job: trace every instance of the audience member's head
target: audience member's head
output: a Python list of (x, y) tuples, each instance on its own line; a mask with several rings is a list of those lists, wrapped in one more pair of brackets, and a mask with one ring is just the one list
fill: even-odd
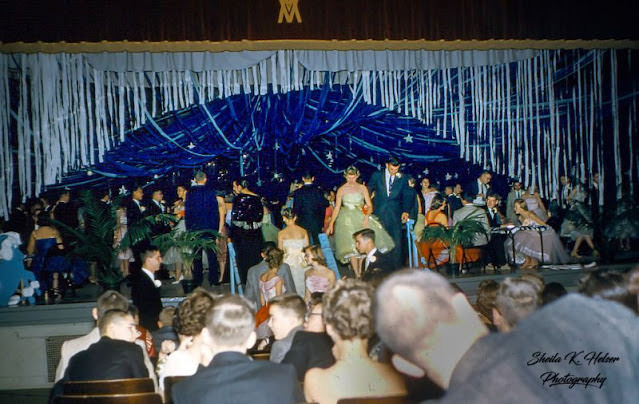
[(324, 294), (323, 301), (323, 318), (326, 325), (327, 332), (334, 341), (358, 339), (366, 340), (371, 337), (374, 331), (373, 326), (373, 316), (372, 312), (373, 290), (372, 286), (365, 282), (353, 279), (343, 279), (338, 281), (334, 288), (330, 289)]
[(629, 289), (628, 279), (618, 272), (614, 271), (603, 271), (599, 270), (590, 272), (580, 279), (578, 287), (579, 293), (591, 297), (614, 301), (624, 305), (637, 313), (637, 298)]
[(162, 201), (164, 197), (163, 192), (161, 189), (155, 189), (152, 193), (152, 199), (155, 201), (160, 202)]
[(396, 368), (403, 373), (420, 378), (426, 375), (443, 388), (448, 388), (452, 372), (460, 359), (474, 343), (488, 332), (463, 294), (455, 292), (444, 277), (438, 274), (423, 271), (403, 270), (390, 275), (377, 289), (375, 311), (376, 331), (380, 338), (394, 353), (392, 361)]
[(367, 254), (375, 248), (375, 231), (369, 228), (365, 228), (358, 231), (353, 234), (353, 239), (355, 240), (355, 244), (357, 251), (361, 254)]
[(136, 326), (139, 326), (139, 311), (138, 307), (134, 304), (130, 303), (128, 306), (127, 310), (132, 317)]
[(309, 308), (306, 314), (304, 324), (304, 329), (305, 331), (321, 333), (326, 331), (325, 324), (323, 320), (323, 292), (313, 292), (310, 299), (309, 304)]
[(217, 297), (208, 313), (206, 327), (202, 332), (205, 342), (212, 348), (213, 352), (234, 351), (245, 353), (248, 348), (252, 347), (255, 343), (256, 338), (254, 330), (255, 328), (255, 310), (253, 304), (243, 297), (238, 295), (225, 294), (218, 298)]
[(479, 283), (476, 304), (476, 309), (481, 316), (486, 319), (485, 323), (489, 324), (493, 324), (493, 309), (495, 304), (495, 300), (499, 289), (499, 283), (493, 280), (484, 280)]
[(121, 340), (131, 342), (135, 341), (139, 334), (137, 330), (136, 325), (132, 316), (128, 311), (116, 309), (112, 309), (104, 313), (98, 322), (98, 326), (101, 336), (117, 340)]
[(297, 218), (297, 216), (291, 208), (287, 207), (285, 208), (283, 208), (281, 212), (282, 218), (287, 220), (290, 221), (295, 222)]
[(538, 273), (534, 272), (528, 272), (521, 275), (520, 278), (528, 281), (535, 286), (539, 294), (543, 292), (545, 285), (545, 281), (542, 276)]
[(500, 332), (508, 332), (521, 320), (535, 311), (540, 305), (540, 292), (538, 286), (529, 280), (518, 278), (505, 278), (501, 283), (495, 302), (495, 306), (493, 309), (493, 322)]
[(546, 284), (541, 294), (542, 298), (542, 305), (548, 304), (554, 301), (567, 294), (567, 291), (563, 285), (557, 282), (551, 282)]
[(195, 336), (199, 334), (206, 325), (209, 312), (214, 303), (214, 298), (209, 292), (199, 286), (193, 292), (186, 296), (178, 306), (172, 323), (176, 333), (186, 336)]
[(286, 294), (278, 296), (271, 300), (269, 310), (270, 318), (269, 316), (268, 325), (273, 333), (275, 339), (280, 340), (284, 338), (295, 328), (303, 325), (306, 309), (304, 301), (298, 294)]
[(312, 265), (313, 262), (326, 267), (326, 259), (324, 254), (320, 246), (316, 245), (311, 245), (304, 248), (303, 251), (305, 253), (305, 257), (308, 264)]
[(100, 319), (107, 311), (116, 309), (123, 311), (127, 311), (129, 304), (127, 298), (118, 292), (111, 290), (105, 292), (98, 297), (96, 306), (97, 307), (93, 308), (92, 315), (96, 321)]
[(276, 247), (268, 248), (264, 253), (263, 259), (267, 263), (269, 268), (279, 268), (282, 264), (284, 255), (283, 251)]
[(158, 319), (158, 328), (167, 327), (172, 327), (176, 311), (176, 306), (165, 306), (159, 314)]

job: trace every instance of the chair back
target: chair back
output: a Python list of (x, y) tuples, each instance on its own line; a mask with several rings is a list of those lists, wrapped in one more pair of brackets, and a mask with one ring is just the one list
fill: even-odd
[(188, 377), (189, 376), (168, 376), (164, 378), (164, 403), (167, 404), (171, 404), (172, 402), (172, 389), (175, 384)]
[(270, 353), (268, 352), (257, 352), (250, 355), (254, 360), (263, 360), (268, 361), (270, 358)]
[(54, 403), (59, 404), (163, 404), (161, 395), (156, 393), (137, 393), (135, 394), (120, 394), (98, 395), (66, 395), (60, 396), (55, 399)]
[(404, 395), (402, 396), (394, 396), (372, 397), (350, 398), (344, 398), (337, 401), (337, 404), (407, 404), (411, 402), (408, 398), (409, 397)]
[(115, 394), (154, 393), (154, 384), (152, 378), (130, 378), (128, 379), (104, 380), (78, 381), (70, 381), (64, 383), (63, 390), (63, 395), (92, 395)]

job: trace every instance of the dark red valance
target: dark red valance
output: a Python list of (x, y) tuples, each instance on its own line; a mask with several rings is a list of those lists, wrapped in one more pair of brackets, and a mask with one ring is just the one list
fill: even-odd
[[(57, 0), (1, 0), (0, 5), (0, 42), (117, 41), (221, 41), (301, 39), (314, 40), (419, 40), (564, 39), (639, 39), (633, 1), (593, 2), (585, 1), (489, 0)], [(281, 13), (283, 22), (278, 23)]]

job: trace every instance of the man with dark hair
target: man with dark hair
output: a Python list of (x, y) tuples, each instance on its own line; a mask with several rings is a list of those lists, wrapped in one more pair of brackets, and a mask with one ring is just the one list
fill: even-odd
[(62, 379), (57, 382), (52, 391), (52, 398), (62, 394), (64, 383), (70, 381), (109, 380), (136, 378), (146, 378), (150, 376), (144, 362), (144, 355), (140, 346), (134, 343), (137, 336), (136, 326), (130, 313), (124, 310), (114, 309), (106, 312), (98, 321), (98, 327), (100, 334), (100, 340), (93, 344), (87, 349), (78, 353), (72, 357)]
[(142, 267), (140, 271), (132, 277), (131, 284), (131, 295), (133, 302), (139, 310), (140, 314), (140, 324), (149, 331), (153, 331), (158, 328), (157, 323), (159, 314), (162, 309), (162, 305), (159, 288), (161, 287), (161, 281), (155, 279), (155, 274), (160, 268), (162, 261), (162, 257), (158, 248), (154, 246), (148, 245), (143, 247), (140, 256)]
[(285, 294), (274, 298), (270, 301), (268, 325), (273, 333), (275, 340), (272, 346), (269, 359), (274, 362), (281, 362), (291, 346), (294, 337), (297, 332), (302, 329), (303, 324), (306, 311), (306, 307), (302, 298), (296, 294)]
[(310, 239), (310, 244), (319, 244), (318, 238), (318, 234), (322, 232), (323, 222), (324, 222), (325, 210), (328, 205), (328, 201), (324, 196), (321, 190), (313, 185), (315, 178), (309, 171), (302, 176), (303, 186), (293, 192), (293, 211), (297, 218), (297, 224), (308, 232)]
[(207, 317), (207, 324), (201, 334), (202, 341), (212, 352), (213, 358), (207, 366), (200, 366), (196, 374), (178, 383), (173, 387), (172, 396), (173, 402), (177, 404), (187, 403), (201, 404), (214, 402), (218, 404), (243, 403), (284, 404), (292, 404), (305, 401), (296, 378), (295, 370), (291, 365), (274, 363), (269, 361), (252, 361), (246, 354), (246, 350), (254, 345), (256, 339), (255, 332), (255, 312), (249, 301), (238, 295), (225, 295), (216, 299)]
[[(100, 340), (100, 332), (97, 325), (91, 332), (83, 336), (73, 339), (64, 342), (61, 348), (60, 361), (56, 370), (55, 382), (62, 379), (68, 366), (70, 359), (79, 352), (86, 350), (90, 346)], [(127, 298), (115, 291), (107, 291), (98, 297), (96, 306), (92, 310), (92, 315), (96, 323), (103, 317), (105, 313), (111, 310), (127, 311), (129, 304)], [(155, 375), (154, 368), (145, 350), (144, 353), (144, 362), (147, 372), (154, 381), (157, 391), (157, 381)]]
[(396, 247), (389, 252), (389, 260), (393, 265), (393, 270), (402, 266), (404, 255), (402, 251), (402, 226), (409, 218), (409, 213), (415, 201), (414, 194), (410, 188), (406, 179), (400, 172), (400, 163), (398, 159), (392, 156), (387, 159), (384, 169), (373, 173), (368, 184), (369, 191), (372, 197), (375, 208), (375, 213), (385, 229), (394, 240)]
[(481, 206), (485, 205), (485, 201), (486, 197), (491, 190), (491, 186), (490, 183), (492, 179), (492, 175), (488, 170), (484, 170), (476, 180), (464, 187), (465, 191), (469, 191), (472, 197), (469, 201)]
[[(186, 229), (190, 231), (206, 230), (213, 231), (223, 234), (225, 210), (225, 204), (222, 196), (217, 196), (214, 190), (206, 187), (207, 177), (203, 171), (197, 171), (194, 178), (196, 184), (191, 188), (185, 203), (185, 219)], [(221, 281), (220, 277), (218, 260), (215, 252), (211, 250), (206, 250), (209, 266), (208, 280), (210, 285), (219, 285)], [(201, 257), (194, 260), (193, 265), (193, 280), (196, 285), (201, 285), (203, 281), (203, 271), (202, 260)]]
[(376, 248), (375, 241), (375, 232), (371, 229), (365, 228), (354, 233), (353, 237), (357, 251), (365, 256), (359, 276), (366, 281), (370, 281), (374, 279), (380, 279), (393, 271), (393, 264), (387, 254), (382, 253)]

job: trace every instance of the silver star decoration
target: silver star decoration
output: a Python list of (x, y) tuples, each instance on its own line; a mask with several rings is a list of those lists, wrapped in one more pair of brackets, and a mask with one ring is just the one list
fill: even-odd
[(457, 173), (456, 174), (455, 172), (454, 177), (456, 180), (459, 176), (459, 174)]
[(450, 173), (446, 173), (445, 178), (447, 181), (451, 179), (452, 179), (452, 175)]
[(333, 160), (333, 156), (331, 151), (328, 151), (326, 154), (326, 158), (329, 160)]
[(411, 134), (407, 134), (404, 138), (404, 141), (407, 143), (413, 143), (413, 138)]
[(262, 180), (260, 179), (259, 178), (256, 182), (257, 186), (260, 187), (262, 186)]
[(187, 147), (187, 148), (191, 150), (195, 148), (196, 147), (195, 144), (194, 145), (191, 141)]
[(280, 178), (280, 174), (276, 172), (273, 175), (273, 180), (278, 180)]
[(192, 187), (197, 185), (197, 184), (195, 180), (196, 179), (191, 179), (191, 185)]
[(280, 150), (280, 146), (278, 142), (276, 140), (274, 147), (275, 150), (278, 151)]
[(124, 185), (122, 185), (119, 189), (119, 195), (125, 195), (129, 192), (128, 191)]
[(423, 171), (424, 175), (428, 175), (429, 173), (429, 169), (427, 168), (426, 167)]

